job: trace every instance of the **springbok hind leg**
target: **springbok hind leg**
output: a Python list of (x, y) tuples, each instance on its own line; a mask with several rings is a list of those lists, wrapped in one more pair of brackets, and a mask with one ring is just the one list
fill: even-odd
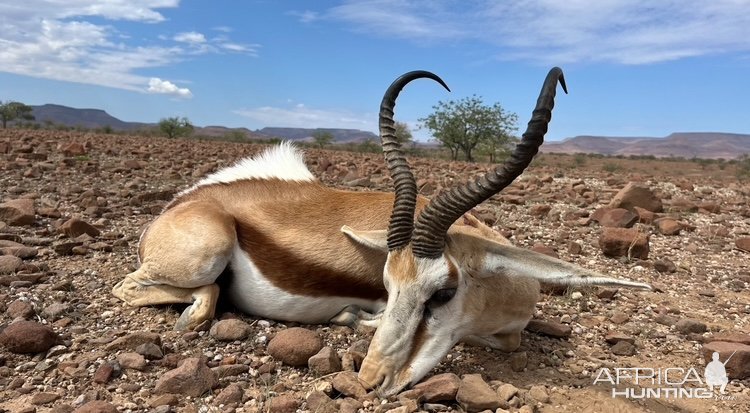
[(141, 306), (182, 303), (191, 304), (183, 312), (175, 325), (175, 330), (192, 330), (205, 321), (213, 318), (219, 294), (219, 288), (217, 284), (210, 284), (195, 288), (182, 288), (164, 284), (146, 285), (139, 282), (139, 272), (137, 271), (128, 275), (113, 288), (113, 294), (132, 306)]
[(190, 304), (182, 314), (174, 328), (178, 330), (193, 329), (205, 321), (213, 318), (220, 289), (215, 281), (229, 262), (236, 241), (235, 220), (220, 207), (208, 202), (194, 201), (178, 205), (167, 211), (151, 224), (141, 241), (140, 250), (143, 263), (139, 269), (129, 274), (113, 288), (112, 293), (130, 305), (137, 306), (184, 303)]

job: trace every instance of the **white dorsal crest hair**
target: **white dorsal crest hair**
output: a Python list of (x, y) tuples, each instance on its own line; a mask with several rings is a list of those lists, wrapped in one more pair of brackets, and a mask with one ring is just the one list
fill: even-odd
[(375, 325), (377, 329), (359, 374), (361, 380), (388, 396), (421, 379), (459, 340), (508, 351), (518, 348), (521, 333), (534, 311), (539, 292), (539, 281), (569, 285), (609, 285), (649, 289), (647, 284), (610, 278), (547, 256), (514, 247), (498, 233), (465, 212), (502, 189), (524, 170), (541, 144), (550, 119), (557, 82), (564, 84), (561, 69), (553, 68), (547, 76), (526, 133), (508, 163), (475, 180), (449, 189), (431, 200), (417, 195), (414, 176), (394, 136), (393, 110), (398, 93), (413, 79), (430, 78), (447, 87), (438, 76), (425, 71), (409, 72), (395, 81), (385, 93), (380, 109), (380, 131), (387, 165), (395, 184), (395, 193), (357, 192), (334, 190), (319, 183), (305, 166), (300, 153), (287, 143), (210, 175), (176, 197), (142, 235), (138, 250), (143, 264), (113, 287), (113, 294), (134, 306), (179, 303), (189, 304), (175, 325), (175, 329), (193, 329), (213, 319), (219, 292), (217, 280), (221, 274), (228, 274), (226, 296), (238, 309), (260, 317), (297, 322)]

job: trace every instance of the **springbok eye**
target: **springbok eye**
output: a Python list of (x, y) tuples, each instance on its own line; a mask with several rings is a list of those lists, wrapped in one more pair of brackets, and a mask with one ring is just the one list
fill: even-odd
[(451, 300), (455, 296), (457, 289), (455, 288), (444, 288), (437, 291), (431, 296), (427, 302), (427, 306), (436, 307), (444, 304)]

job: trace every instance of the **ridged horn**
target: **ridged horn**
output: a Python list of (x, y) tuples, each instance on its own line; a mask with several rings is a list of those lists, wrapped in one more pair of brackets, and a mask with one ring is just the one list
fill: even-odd
[(412, 244), (412, 249), (415, 256), (425, 258), (438, 258), (443, 252), (448, 228), (463, 214), (505, 188), (528, 167), (543, 141), (551, 117), (558, 81), (566, 94), (567, 90), (562, 70), (555, 66), (548, 74), (543, 85), (530, 121), (520, 143), (515, 148), (508, 161), (486, 174), (442, 192), (427, 205), (416, 220)]
[(387, 242), (389, 251), (402, 248), (410, 242), (414, 227), (414, 217), (417, 195), (417, 188), (415, 178), (396, 138), (395, 134), (394, 109), (396, 100), (400, 92), (409, 82), (421, 78), (429, 78), (434, 80), (450, 91), (448, 87), (440, 77), (428, 71), (411, 71), (397, 78), (387, 89), (381, 102), (379, 116), (379, 131), (387, 166), (395, 185), (395, 199), (388, 229)]

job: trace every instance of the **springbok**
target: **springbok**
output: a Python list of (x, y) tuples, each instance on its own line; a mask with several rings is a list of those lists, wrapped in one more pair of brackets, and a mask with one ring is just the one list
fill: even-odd
[(418, 195), (415, 179), (394, 135), (393, 109), (399, 92), (412, 80), (429, 77), (449, 89), (437, 75), (423, 71), (410, 72), (397, 79), (387, 90), (380, 106), (379, 125), (386, 162), (395, 185), (395, 194), (380, 192), (355, 192), (336, 190), (321, 185), (306, 168), (300, 153), (286, 143), (212, 174), (177, 196), (142, 234), (138, 252), (141, 266), (113, 287), (113, 294), (133, 306), (189, 302), (174, 328), (190, 330), (213, 318), (219, 293), (216, 281), (221, 273), (230, 274), (228, 297), (241, 311), (261, 317), (305, 323), (360, 324), (378, 326), (358, 375), (361, 380), (387, 397), (420, 380), (459, 340), (512, 352), (520, 345), (520, 334), (531, 317), (539, 295), (539, 281), (567, 285), (606, 285), (651, 289), (647, 284), (609, 278), (551, 257), (512, 246), (507, 239), (466, 212), (506, 187), (528, 166), (543, 141), (551, 115), (557, 83), (566, 88), (561, 69), (553, 68), (546, 78), (526, 132), (507, 163), (474, 180), (458, 185), (430, 200)]

